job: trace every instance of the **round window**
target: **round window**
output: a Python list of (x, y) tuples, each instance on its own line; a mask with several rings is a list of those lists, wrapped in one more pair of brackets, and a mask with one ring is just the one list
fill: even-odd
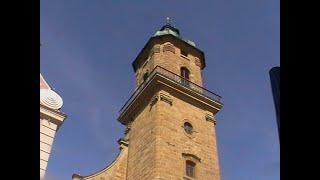
[(193, 130), (193, 129), (192, 125), (188, 122), (185, 122), (184, 125), (184, 130), (187, 132), (185, 133), (192, 134)]

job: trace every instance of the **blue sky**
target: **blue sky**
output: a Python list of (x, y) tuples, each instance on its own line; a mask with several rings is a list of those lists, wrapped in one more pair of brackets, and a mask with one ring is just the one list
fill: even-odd
[(139, 0), (134, 1), (114, 0), (41, 0), (41, 14), (40, 18), (41, 38), (41, 72), (47, 80), (64, 99), (63, 111), (69, 116), (57, 133), (47, 170), (47, 180), (70, 180), (73, 173), (90, 174), (103, 168), (115, 158), (118, 152), (118, 145), (116, 141), (123, 135), (124, 128), (117, 120), (119, 110), (132, 93), (135, 86), (134, 74), (131, 64), (148, 39), (165, 23), (165, 17), (170, 16), (173, 20), (173, 25), (178, 28), (183, 36), (194, 41), (205, 53), (207, 66), (204, 72), (204, 87), (222, 96), (224, 107), (217, 116), (217, 137), (222, 180), (280, 180), (280, 155), (275, 112), (268, 73), (269, 69), (280, 64), (279, 35), (280, 25), (279, 0), (210, 0), (206, 1), (176, 0), (149, 1)]

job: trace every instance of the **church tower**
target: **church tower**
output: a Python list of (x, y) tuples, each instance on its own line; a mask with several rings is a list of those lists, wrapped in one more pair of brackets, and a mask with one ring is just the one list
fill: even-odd
[(130, 180), (151, 180), (155, 179), (170, 180), (220, 180), (220, 173), (216, 139), (216, 132), (215, 127), (216, 123), (215, 116), (223, 106), (220, 96), (204, 88), (202, 71), (206, 67), (204, 53), (196, 47), (195, 43), (182, 37), (179, 30), (168, 22), (152, 36), (140, 52), (132, 64), (136, 79), (136, 89), (120, 111), (119, 122), (126, 126), (125, 136), (118, 141), (122, 147), (118, 158), (110, 165), (104, 169), (89, 176), (73, 175), (73, 179)]
[(60, 110), (62, 106), (63, 102), (61, 97), (54, 91), (53, 91), (49, 85), (40, 73), (40, 179), (44, 179), (47, 166), (52, 146), (56, 132), (62, 124), (66, 116)]

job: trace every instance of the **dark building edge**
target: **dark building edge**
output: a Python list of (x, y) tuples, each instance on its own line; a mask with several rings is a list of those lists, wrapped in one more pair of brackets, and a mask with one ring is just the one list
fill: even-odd
[(278, 129), (279, 140), (280, 138), (280, 67), (272, 67), (269, 72), (271, 84), (272, 91), (275, 108), (276, 113), (276, 117)]

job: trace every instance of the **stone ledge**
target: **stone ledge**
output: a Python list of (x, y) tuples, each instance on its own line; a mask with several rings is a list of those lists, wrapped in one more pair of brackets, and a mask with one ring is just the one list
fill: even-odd
[(173, 101), (171, 97), (168, 95), (161, 93), (158, 95), (160, 96), (160, 100), (165, 102), (171, 105), (172, 105)]
[(216, 125), (216, 121), (214, 117), (208, 114), (206, 114), (205, 119), (210, 122), (214, 123), (214, 125)]

